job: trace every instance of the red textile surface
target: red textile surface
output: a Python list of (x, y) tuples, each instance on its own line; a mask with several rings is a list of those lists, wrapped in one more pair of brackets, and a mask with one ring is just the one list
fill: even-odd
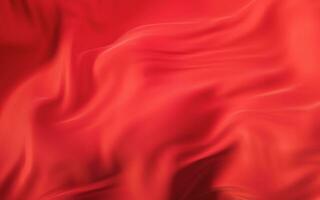
[(320, 79), (320, 0), (175, 0), (0, 0), (0, 200), (231, 200), (250, 199), (273, 200), (320, 200)]

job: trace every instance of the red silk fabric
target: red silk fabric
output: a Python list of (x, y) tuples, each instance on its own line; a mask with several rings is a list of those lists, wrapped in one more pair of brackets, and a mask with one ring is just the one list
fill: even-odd
[(0, 5), (0, 200), (235, 200), (248, 199), (271, 200), (320, 200), (320, 79), (320, 2), (316, 0), (176, 0), (76, 0), (1, 0)]

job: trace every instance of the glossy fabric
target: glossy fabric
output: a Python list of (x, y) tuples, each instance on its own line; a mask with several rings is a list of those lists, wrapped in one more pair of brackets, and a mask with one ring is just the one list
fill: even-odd
[(141, 0), (0, 0), (0, 200), (238, 200), (249, 199), (272, 200), (316, 200), (320, 199), (320, 36), (320, 1), (313, 0)]

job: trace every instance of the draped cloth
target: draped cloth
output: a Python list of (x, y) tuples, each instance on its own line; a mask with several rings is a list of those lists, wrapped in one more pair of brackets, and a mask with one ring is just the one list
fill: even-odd
[(275, 200), (320, 200), (320, 88), (320, 0), (199, 0), (195, 1), (177, 0), (148, 1), (144, 0), (0, 0), (0, 200), (242, 200), (246, 199)]

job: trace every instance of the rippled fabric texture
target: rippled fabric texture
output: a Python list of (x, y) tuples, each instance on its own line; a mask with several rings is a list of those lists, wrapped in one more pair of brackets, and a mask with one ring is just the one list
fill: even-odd
[(160, 0), (0, 0), (0, 200), (252, 200), (320, 200), (320, 1), (316, 0)]

